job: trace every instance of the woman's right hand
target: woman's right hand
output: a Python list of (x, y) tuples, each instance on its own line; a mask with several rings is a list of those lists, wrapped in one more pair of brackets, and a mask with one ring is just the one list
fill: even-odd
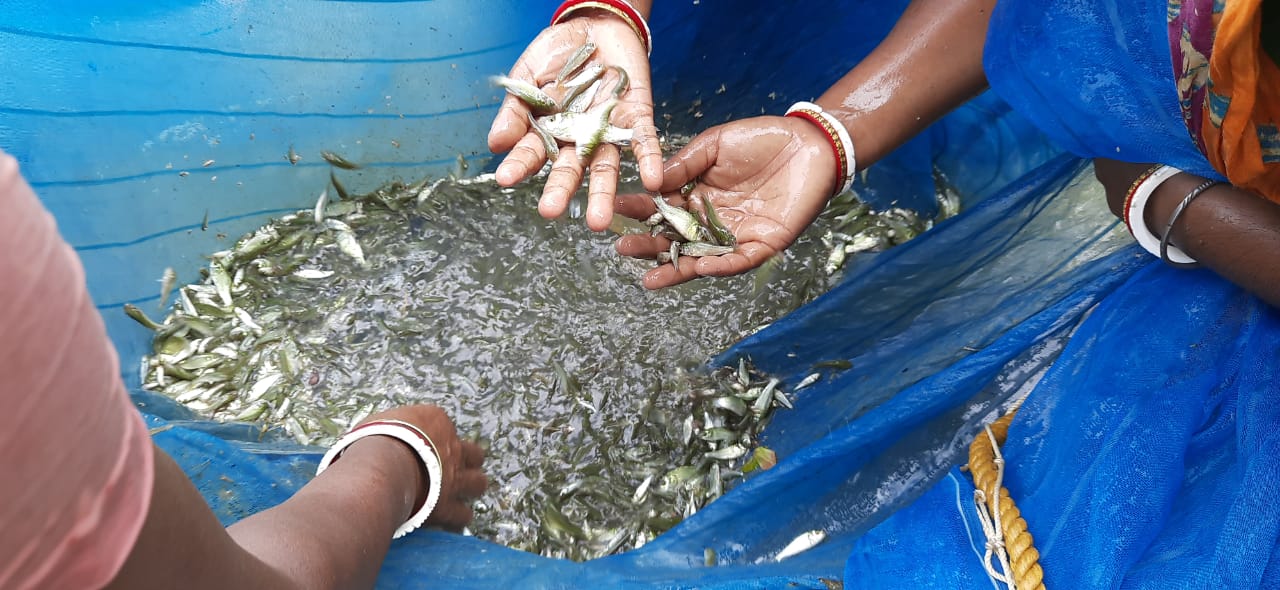
[[(716, 208), (717, 214), (737, 240), (734, 253), (696, 258), (681, 257), (678, 265), (667, 263), (647, 272), (643, 278), (645, 288), (658, 289), (678, 284), (703, 276), (728, 276), (747, 272), (790, 246), (821, 212), (836, 186), (836, 161), (825, 135), (817, 126), (798, 118), (764, 116), (730, 122), (707, 130), (696, 137), (666, 163), (662, 192), (670, 204), (700, 210), (703, 196)], [(671, 242), (666, 237), (632, 233), (617, 240), (616, 249), (621, 255), (651, 259), (668, 250)], [(622, 195), (617, 204), (619, 213), (642, 221), (657, 211), (650, 195)], [(681, 195), (679, 189), (689, 183), (693, 184), (687, 195)]]
[[(576, 51), (590, 40), (597, 48), (590, 61), (625, 69), (631, 83), (612, 114), (611, 121), (615, 126), (634, 130), (631, 148), (637, 160), (642, 181), (649, 190), (658, 190), (662, 181), (662, 155), (655, 125), (648, 58), (644, 43), (623, 19), (601, 10), (580, 10), (560, 23), (545, 29), (527, 48), (512, 68), (510, 77), (539, 86), (558, 99), (563, 93), (554, 83), (563, 66)], [(539, 213), (548, 219), (558, 217), (564, 213), (572, 196), (579, 187), (588, 164), (590, 168), (586, 219), (588, 227), (596, 231), (606, 230), (612, 219), (621, 155), (617, 146), (603, 142), (588, 162), (581, 161), (572, 149), (561, 150), (548, 176), (539, 205)], [(513, 186), (539, 171), (547, 160), (546, 149), (529, 124), (529, 107), (513, 96), (507, 95), (491, 127), (488, 137), (489, 148), (495, 153), (509, 152), (496, 170), (496, 181), (503, 186)]]
[[(369, 416), (362, 423), (378, 420), (398, 420), (414, 425), (429, 437), (436, 448), (442, 471), (441, 493), (439, 501), (426, 522), (427, 526), (437, 526), (458, 532), (473, 519), (472, 502), (483, 494), (488, 484), (488, 480), (482, 469), (485, 451), (476, 443), (460, 439), (454, 424), (445, 411), (438, 407), (429, 405), (412, 405), (395, 408)], [(417, 498), (425, 497), (428, 482), (422, 481), (422, 489), (417, 490)], [(420, 465), (420, 460), (410, 451), (404, 455), (411, 458), (415, 465)]]

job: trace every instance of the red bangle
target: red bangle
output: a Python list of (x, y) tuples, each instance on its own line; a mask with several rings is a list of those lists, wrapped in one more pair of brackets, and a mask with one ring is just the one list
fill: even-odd
[(632, 6), (624, 0), (565, 0), (554, 13), (551, 20), (552, 25), (558, 24), (574, 11), (582, 9), (595, 8), (607, 11), (624, 19), (641, 40), (646, 49), (646, 55), (651, 54), (652, 47), (651, 32), (643, 16)]
[(1134, 197), (1139, 187), (1159, 169), (1162, 165), (1157, 164), (1152, 166), (1138, 176), (1133, 182), (1127, 191), (1123, 207), (1123, 220), (1132, 235), (1133, 233), (1129, 212)]
[(834, 130), (829, 128), (826, 121), (806, 110), (796, 110), (786, 114), (785, 116), (799, 117), (812, 123), (820, 129), (827, 138), (833, 154), (837, 161), (836, 178), (834, 193), (838, 194), (844, 190), (847, 163), (843, 148)]

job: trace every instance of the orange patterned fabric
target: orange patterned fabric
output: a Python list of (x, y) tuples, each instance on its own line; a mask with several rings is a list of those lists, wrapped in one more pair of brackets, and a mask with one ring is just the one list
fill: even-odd
[(1214, 15), (1217, 25), (1210, 58), (1206, 96), (1202, 106), (1203, 116), (1200, 122), (1200, 132), (1206, 157), (1214, 168), (1224, 173), (1235, 186), (1258, 193), (1280, 204), (1280, 68), (1261, 48), (1262, 0), (1228, 0), (1215, 2)]

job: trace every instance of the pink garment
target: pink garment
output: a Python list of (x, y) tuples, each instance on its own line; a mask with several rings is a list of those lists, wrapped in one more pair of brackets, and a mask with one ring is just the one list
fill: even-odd
[(41, 589), (91, 590), (102, 587), (117, 574), (140, 532), (149, 504), (153, 479), (152, 446), (144, 423), (130, 402), (119, 373), (118, 358), (87, 291), (83, 269), (73, 249), (59, 236), (54, 220), (20, 176), (16, 160), (0, 152), (0, 587), (6, 590)]

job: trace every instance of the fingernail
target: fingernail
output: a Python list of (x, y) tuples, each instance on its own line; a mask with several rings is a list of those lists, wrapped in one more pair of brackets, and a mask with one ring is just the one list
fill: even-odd
[(515, 184), (521, 177), (518, 164), (511, 162), (503, 162), (495, 172), (495, 178), (499, 184), (506, 185)]

